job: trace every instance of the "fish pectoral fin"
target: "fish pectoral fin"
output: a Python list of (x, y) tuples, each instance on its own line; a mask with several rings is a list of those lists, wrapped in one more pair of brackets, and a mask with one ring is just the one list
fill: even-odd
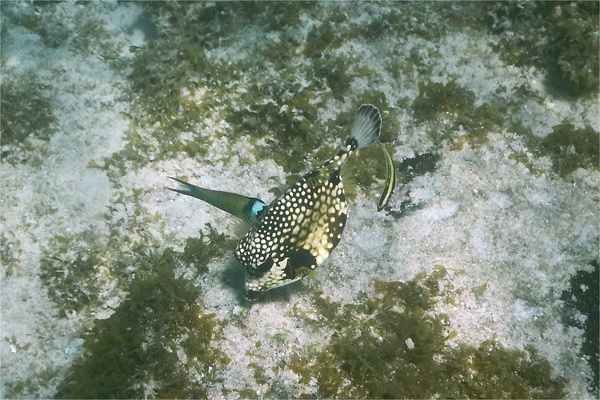
[(291, 273), (290, 275), (295, 279), (298, 279), (313, 274), (317, 264), (315, 257), (306, 249), (300, 249), (290, 253), (288, 266), (289, 266)]
[(300, 267), (295, 269), (294, 268), (293, 274), (294, 272), (294, 279), (299, 279), (308, 276), (314, 276), (314, 270), (311, 269), (306, 267)]
[(357, 185), (357, 181), (356, 177), (358, 173), (358, 169), (355, 163), (353, 163), (350, 161), (344, 165), (341, 171), (340, 175), (343, 183), (346, 196), (352, 200), (356, 199)]

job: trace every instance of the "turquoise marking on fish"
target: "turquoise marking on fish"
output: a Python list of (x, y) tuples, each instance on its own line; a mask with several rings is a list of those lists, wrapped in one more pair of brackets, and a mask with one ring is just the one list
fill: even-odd
[[(236, 246), (235, 256), (245, 268), (246, 276), (245, 284), (247, 295), (251, 297), (268, 290), (295, 282), (306, 276), (323, 263), (339, 242), (347, 220), (347, 204), (341, 169), (353, 152), (359, 148), (366, 147), (378, 141), (381, 130), (381, 116), (378, 108), (370, 104), (364, 104), (358, 110), (350, 135), (341, 149), (329, 160), (319, 167), (305, 175), (289, 187), (268, 206), (259, 199), (201, 188), (175, 178), (184, 188), (171, 190), (198, 198), (236, 216), (249, 224), (251, 228)], [(389, 175), (378, 205), (379, 210), (385, 206), (393, 189), (394, 177)], [(389, 174), (394, 172), (392, 162), (386, 150), (382, 146)]]

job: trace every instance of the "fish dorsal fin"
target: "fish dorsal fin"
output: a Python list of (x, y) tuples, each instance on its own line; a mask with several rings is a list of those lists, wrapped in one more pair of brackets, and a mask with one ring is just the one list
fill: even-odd
[(329, 180), (332, 174), (336, 172), (338, 168), (337, 164), (331, 160), (330, 160), (325, 163), (319, 167), (304, 175), (303, 177), (309, 185), (314, 185), (314, 186), (326, 184)]

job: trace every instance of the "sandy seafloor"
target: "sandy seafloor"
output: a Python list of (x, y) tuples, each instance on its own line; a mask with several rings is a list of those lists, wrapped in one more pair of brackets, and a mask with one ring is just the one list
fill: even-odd
[[(297, 123), (310, 114), (315, 145), (328, 148), (303, 151), (301, 167), (293, 172), (304, 173), (334, 152), (349, 128), (336, 119), (343, 112), (349, 116), (364, 101), (376, 102), (384, 116), (383, 130), (397, 166), (422, 154), (435, 154), (437, 163), (409, 179), (401, 175), (388, 209), (376, 213), (376, 198), (383, 176), (358, 188), (341, 243), (311, 278), (270, 293), (265, 301), (249, 304), (242, 300), (241, 267), (235, 264), (232, 242), (208, 260), (208, 272), (199, 274), (193, 265), (178, 265), (174, 272), (199, 288), (196, 305), (220, 323), (220, 332), (210, 344), (229, 360), (210, 367), (210, 375), (189, 373), (186, 385), (203, 387), (202, 393), (215, 398), (300, 396), (322, 397), (316, 378), (307, 380), (282, 361), (311, 348), (321, 352), (336, 329), (323, 320), (313, 326), (297, 314), (319, 316), (312, 292), (346, 306), (377, 295), (372, 287), (375, 280), (408, 282), (441, 266), (448, 272), (439, 280), (440, 294), (429, 314), (447, 314), (448, 349), (493, 340), (505, 349), (523, 350), (533, 346), (552, 367), (552, 377), (563, 377), (565, 398), (594, 398), (592, 371), (582, 351), (586, 316), (579, 314), (580, 326), (566, 324), (564, 292), (574, 274), (591, 271), (598, 258), (598, 163), (580, 163), (567, 172), (555, 169), (562, 155), (577, 154), (577, 147), (562, 149), (559, 155), (533, 148), (567, 120), (577, 129), (591, 128), (595, 134), (600, 130), (597, 96), (560, 96), (548, 89), (546, 71), (536, 66), (508, 62), (495, 51), (501, 34), (443, 18), (453, 13), (450, 3), (318, 3), (285, 11), (206, 3), (185, 3), (185, 17), (169, 18), (150, 10), (158, 4), (102, 2), (82, 3), (2, 2), (2, 96), (3, 128), (30, 132), (16, 138), (3, 139), (1, 174), (1, 226), (2, 243), (0, 339), (0, 398), (50, 397), (84, 357), (84, 332), (112, 315), (128, 297), (130, 283), (149, 271), (136, 271), (135, 255), (160, 253), (169, 247), (181, 253), (187, 241), (213, 229), (229, 238), (237, 234), (228, 215), (201, 202), (166, 190), (169, 176), (180, 176), (203, 186), (273, 200), (272, 187), (283, 188), (289, 171), (270, 148), (279, 137), (267, 131), (274, 126), (257, 106), (273, 105), (283, 116), (296, 106)], [(499, 123), (491, 125), (475, 139), (459, 121), (461, 106), (436, 109), (434, 117), (417, 120), (414, 110), (420, 81), (455, 85), (474, 94), (473, 107), (494, 102), (519, 105), (504, 110)], [(152, 92), (159, 100), (162, 90), (168, 102), (180, 95), (181, 105), (174, 110), (181, 123), (163, 127), (143, 97)], [(136, 394), (153, 398), (168, 381), (141, 373)], [(266, 132), (241, 134), (232, 114), (244, 109), (255, 119), (249, 130), (264, 126)], [(346, 75), (311, 75), (311, 64), (321, 59), (340, 61), (323, 68), (347, 68)], [(204, 65), (220, 65), (223, 70), (217, 77), (191, 61), (186, 67), (178, 57), (187, 52), (201, 54)], [(208, 41), (178, 40), (176, 26), (198, 26)], [(143, 92), (136, 56), (151, 63), (144, 72), (159, 90)], [(311, 29), (329, 24), (325, 42), (309, 42)], [(173, 66), (159, 43), (169, 40)], [(179, 349), (177, 362), (185, 367), (189, 355)], [(313, 91), (297, 102), (293, 89)], [(199, 149), (192, 158), (185, 148), (194, 141)], [(184, 68), (183, 78), (168, 76)], [(179, 85), (174, 96), (169, 82)]]

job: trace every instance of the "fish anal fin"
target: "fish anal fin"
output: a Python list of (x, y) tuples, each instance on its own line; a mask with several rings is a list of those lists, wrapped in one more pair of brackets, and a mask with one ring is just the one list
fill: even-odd
[(234, 233), (235, 237), (241, 240), (248, 232), (250, 230), (251, 226), (245, 220), (239, 219), (233, 219), (233, 218), (228, 221), (228, 224)]

